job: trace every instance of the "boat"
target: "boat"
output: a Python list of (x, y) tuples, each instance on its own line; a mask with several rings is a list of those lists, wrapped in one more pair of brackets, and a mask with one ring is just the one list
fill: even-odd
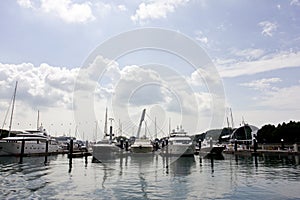
[(133, 145), (131, 145), (131, 152), (134, 153), (152, 153), (153, 151), (153, 146), (151, 140), (145, 137), (141, 137), (141, 138), (136, 139)]
[[(9, 156), (14, 155), (12, 156), (34, 155), (38, 155), (54, 153), (59, 153), (59, 146), (56, 140), (47, 134), (46, 130), (41, 126), (36, 128), (38, 130), (16, 131), (12, 131), (12, 123), (13, 115), (15, 100), (17, 89), (18, 82), (16, 82), (13, 96), (12, 101), (12, 107), (10, 119), (9, 128), (7, 136), (0, 140), (0, 156)], [(38, 120), (37, 127), (39, 124), (39, 111), (38, 114)]]
[(187, 134), (187, 132), (183, 130), (181, 125), (180, 129), (178, 126), (176, 131), (175, 128), (170, 134), (168, 141), (168, 145), (165, 147), (164, 154), (178, 156), (194, 156), (195, 147), (194, 146), (192, 140)]
[[(150, 139), (146, 137), (146, 132), (144, 136), (140, 137), (141, 127), (145, 117), (146, 110), (145, 108), (142, 112), (142, 114), (139, 125), (138, 129), (137, 136), (134, 142), (131, 146), (131, 152), (134, 153), (148, 154), (153, 152), (154, 149), (152, 143)], [(146, 127), (145, 125), (145, 129), (146, 131)]]
[(218, 155), (222, 154), (222, 153), (225, 148), (225, 146), (215, 142), (214, 141), (211, 136), (210, 138), (206, 138), (201, 142), (200, 153), (200, 154), (204, 154), (208, 155), (209, 154)]
[(107, 109), (106, 107), (105, 120), (104, 135), (103, 139), (97, 142), (96, 144), (92, 145), (92, 154), (94, 162), (96, 158), (97, 162), (98, 161), (102, 162), (115, 159), (121, 152), (122, 154), (123, 149), (117, 146), (115, 142), (113, 141), (112, 136), (113, 136), (112, 129), (112, 124), (110, 127), (110, 132), (111, 133), (107, 134)]
[(35, 155), (40, 155), (55, 154), (60, 152), (60, 149), (58, 144), (56, 140), (47, 134), (45, 129), (43, 129), (41, 125), (41, 127), (37, 130), (31, 130), (21, 131), (15, 132), (15, 136), (11, 136), (3, 138), (0, 142), (0, 156), (11, 156), (30, 155), (28, 156)]

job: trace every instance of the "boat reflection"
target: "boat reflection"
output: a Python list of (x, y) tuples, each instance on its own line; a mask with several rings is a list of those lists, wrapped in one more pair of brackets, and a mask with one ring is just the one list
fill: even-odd
[(164, 158), (166, 159), (167, 167), (170, 171), (168, 171), (166, 172), (176, 176), (185, 176), (191, 174), (191, 169), (196, 166), (195, 159), (194, 157), (179, 157), (179, 158), (175, 160), (171, 158), (172, 161), (173, 162), (168, 162), (171, 160), (169, 160), (170, 158)]

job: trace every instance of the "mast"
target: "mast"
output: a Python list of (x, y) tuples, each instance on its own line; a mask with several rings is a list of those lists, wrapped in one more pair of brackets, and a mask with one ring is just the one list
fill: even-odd
[(146, 109), (143, 109), (142, 114), (139, 125), (137, 134), (137, 138), (141, 137), (140, 136), (140, 133), (143, 120), (144, 121)]
[(230, 107), (231, 118), (232, 128), (234, 128), (234, 123), (233, 118), (232, 109)]
[(13, 113), (14, 109), (15, 101), (16, 94), (18, 81), (16, 81), (14, 93), (13, 98), (12, 111), (11, 112), (10, 123), (9, 127), (8, 138), (10, 136), (12, 125)]
[(38, 109), (37, 118), (37, 130), (39, 130), (39, 120), (40, 114), (39, 116), (39, 111)]
[(157, 138), (157, 130), (156, 117), (155, 118), (155, 138)]
[(171, 118), (169, 118), (169, 135), (171, 132)]
[(107, 108), (106, 106), (105, 120), (104, 133), (104, 139), (107, 135), (108, 137), (107, 130)]

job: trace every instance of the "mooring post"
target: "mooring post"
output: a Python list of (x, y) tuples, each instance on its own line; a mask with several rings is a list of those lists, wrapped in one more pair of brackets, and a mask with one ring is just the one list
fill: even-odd
[(21, 147), (20, 159), (19, 163), (22, 163), (23, 161), (24, 152), (25, 146), (25, 140), (22, 140)]
[(129, 143), (127, 139), (125, 142), (125, 150), (128, 151), (129, 149)]
[(45, 149), (45, 163), (44, 161), (45, 165), (47, 163), (48, 149), (49, 142), (50, 141), (46, 140)]
[(73, 139), (70, 140), (69, 151), (69, 173), (71, 173), (72, 167), (72, 162), (73, 148)]
[(73, 152), (73, 139), (70, 140), (69, 151), (69, 158), (72, 158)]
[(201, 149), (201, 142), (202, 142), (200, 138), (198, 142), (199, 148), (199, 152)]
[(256, 138), (253, 140), (254, 144), (254, 153), (256, 153), (257, 152), (258, 146)]
[(237, 139), (235, 139), (234, 146), (234, 150), (236, 153), (237, 149)]
[(284, 150), (284, 139), (281, 139), (281, 149)]
[(120, 148), (123, 149), (124, 149), (124, 141), (122, 137), (120, 140)]

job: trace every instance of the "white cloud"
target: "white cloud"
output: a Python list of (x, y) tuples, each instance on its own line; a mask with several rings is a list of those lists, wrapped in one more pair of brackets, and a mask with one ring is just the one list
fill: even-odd
[(244, 83), (240, 84), (240, 85), (252, 88), (256, 90), (265, 91), (271, 90), (275, 90), (279, 88), (273, 87), (270, 85), (276, 83), (283, 81), (279, 78), (267, 78), (269, 79), (263, 78), (265, 79), (255, 80), (253, 81), (248, 83)]
[(125, 5), (121, 4), (117, 6), (118, 10), (121, 11), (127, 11), (127, 7)]
[(272, 37), (273, 36), (273, 32), (276, 31), (277, 27), (277, 25), (278, 24), (267, 21), (263, 21), (258, 24), (263, 29), (261, 33), (264, 36), (268, 36)]
[(209, 43), (208, 42), (208, 38), (205, 36), (204, 35), (202, 31), (197, 31), (196, 34), (196, 38), (195, 39), (205, 44)]
[(31, 0), (18, 0), (17, 2), (21, 7), (28, 8), (33, 8), (33, 2), (32, 4)]
[(267, 56), (264, 56), (260, 59), (253, 61), (247, 61), (239, 62), (235, 60), (228, 60), (230, 61), (224, 63), (222, 60), (216, 60), (216, 64), (218, 69), (221, 76), (222, 77), (235, 77), (245, 75), (250, 75), (259, 73), (269, 71), (285, 68), (294, 67), (300, 67), (300, 52), (279, 52), (279, 53)]
[(262, 98), (259, 99), (259, 105), (279, 110), (296, 110), (300, 111), (300, 104), (299, 106), (300, 98), (300, 86), (298, 85), (282, 88), (276, 90), (272, 90), (264, 94)]
[(261, 57), (264, 53), (264, 50), (260, 49), (256, 49), (250, 48), (249, 49), (239, 50), (235, 50), (237, 49), (232, 50), (232, 53), (237, 56), (244, 58), (246, 58), (248, 60), (257, 59)]
[(72, 106), (72, 94), (75, 78), (79, 69), (72, 69), (70, 70), (65, 68), (53, 67), (46, 64), (42, 64), (36, 68), (33, 64), (27, 63), (23, 63), (18, 65), (10, 64), (0, 64), (0, 77), (2, 78), (1, 85), (5, 86), (0, 89), (3, 99), (10, 98), (14, 86), (14, 82), (18, 81), (17, 99), (28, 105), (33, 108), (37, 106), (40, 107), (45, 106), (43, 107), (61, 106), (67, 108)]
[(168, 13), (170, 13), (174, 12), (177, 7), (181, 6), (186, 4), (189, 0), (153, 0), (148, 3), (141, 3), (136, 11), (135, 15), (131, 15), (131, 20), (135, 22), (139, 22), (142, 23), (150, 19), (155, 19), (166, 18)]
[(290, 5), (293, 5), (300, 6), (300, 4), (299, 0), (291, 0)]
[(85, 23), (94, 20), (95, 18), (92, 12), (92, 5), (91, 3), (87, 1), (79, 4), (80, 3), (75, 3), (70, 0), (40, 0), (39, 5), (40, 6), (34, 6), (31, 0), (19, 0), (18, 3), (21, 7), (28, 8), (30, 8), (36, 11), (50, 14), (60, 18), (61, 19), (65, 22), (68, 23)]
[(52, 13), (56, 15), (66, 22), (71, 23), (83, 23), (89, 21), (94, 20), (94, 16), (93, 16), (91, 7), (89, 2), (85, 2), (80, 4), (74, 3), (70, 0), (42, 0), (41, 3), (41, 10), (47, 13)]

